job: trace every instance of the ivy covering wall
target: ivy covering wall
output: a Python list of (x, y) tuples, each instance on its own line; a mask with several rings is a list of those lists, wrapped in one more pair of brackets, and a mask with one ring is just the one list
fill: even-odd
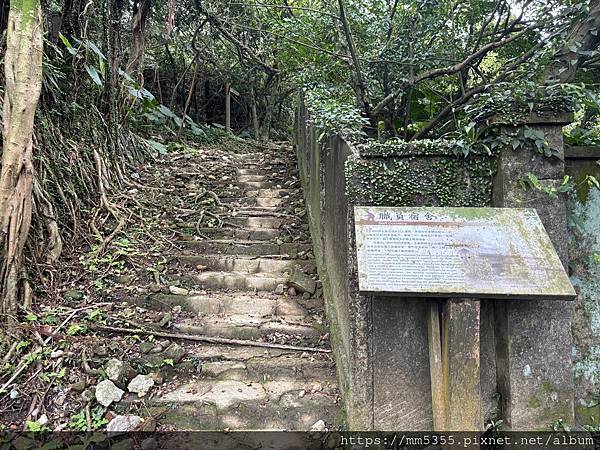
[(488, 206), (491, 201), (492, 183), (496, 161), (494, 155), (488, 155), (484, 151), (472, 152), (465, 156), (460, 142), (445, 140), (425, 140), (412, 143), (392, 140), (383, 143), (372, 139), (355, 144), (358, 153), (346, 161), (345, 170), (347, 194), (357, 202), (377, 206), (401, 206), (420, 205), (443, 206)]

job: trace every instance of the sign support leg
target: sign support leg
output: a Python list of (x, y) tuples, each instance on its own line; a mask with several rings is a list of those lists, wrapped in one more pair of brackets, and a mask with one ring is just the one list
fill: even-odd
[(468, 299), (450, 299), (445, 302), (442, 315), (442, 365), (446, 405), (445, 408), (446, 418), (445, 422), (446, 430), (457, 431), (478, 431), (483, 429), (481, 410), (480, 349), (480, 301)]
[(444, 431), (445, 427), (446, 415), (445, 411), (446, 403), (444, 392), (442, 362), (442, 350), (440, 320), (441, 307), (440, 306), (440, 301), (436, 300), (430, 300), (430, 305), (427, 317), (427, 322), (429, 350), (430, 375), (431, 383), (433, 422), (433, 431)]

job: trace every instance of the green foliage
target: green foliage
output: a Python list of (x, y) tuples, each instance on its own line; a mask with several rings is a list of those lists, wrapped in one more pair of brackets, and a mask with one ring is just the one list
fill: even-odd
[(519, 180), (519, 182), (524, 190), (528, 187), (544, 193), (553, 198), (557, 198), (559, 193), (563, 193), (568, 192), (573, 189), (573, 188), (570, 176), (564, 176), (563, 180), (558, 188), (545, 186), (541, 183), (539, 179), (533, 173), (528, 173)]
[(499, 83), (491, 89), (475, 97), (474, 101), (465, 107), (465, 112), (470, 119), (475, 122), (483, 122), (492, 117), (496, 117), (503, 123), (512, 123), (517, 124), (527, 120), (531, 114), (539, 114), (543, 115), (556, 114), (574, 110), (576, 106), (576, 100), (568, 89), (564, 85), (542, 86), (538, 83), (528, 80), (519, 82)]
[(426, 204), (434, 206), (488, 206), (491, 200), (492, 177), (494, 173), (495, 159), (486, 153), (478, 154), (473, 153), (466, 157), (462, 156), (462, 149), (452, 149), (452, 142), (445, 141), (425, 140), (409, 144), (399, 141), (381, 143), (374, 141), (369, 141), (358, 146), (360, 154), (364, 156), (377, 156), (377, 158), (349, 158), (346, 163), (345, 172), (349, 196), (357, 201), (376, 206), (402, 206), (418, 204)]
[(487, 141), (491, 149), (511, 147), (513, 151), (532, 150), (546, 157), (560, 157), (562, 148), (553, 147), (547, 139), (545, 133), (541, 130), (527, 126), (523, 126), (513, 130), (504, 128), (500, 129), (492, 129), (488, 136)]
[(27, 420), (26, 425), (27, 431), (34, 432), (49, 432), (50, 428), (44, 425), (42, 425), (35, 421), (31, 421)]
[[(85, 410), (81, 410), (81, 411), (71, 417), (68, 425), (69, 429), (80, 431), (88, 431), (88, 428)], [(93, 431), (98, 429), (109, 422), (103, 416), (103, 406), (98, 406), (92, 410), (90, 415), (91, 421), (91, 430)]]
[(486, 143), (474, 138), (468, 138), (463, 139), (424, 139), (412, 142), (407, 142), (398, 138), (389, 139), (383, 142), (372, 140), (367, 140), (355, 144), (362, 156), (378, 156), (382, 157), (401, 156), (417, 156), (436, 155), (446, 156), (451, 155), (466, 158), (470, 155), (479, 155), (492, 156), (492, 149)]
[(577, 146), (600, 146), (600, 127), (590, 129), (586, 129), (576, 126), (569, 129), (565, 132), (565, 142), (570, 145)]
[(359, 111), (348, 99), (344, 100), (335, 95), (335, 88), (320, 87), (305, 90), (305, 104), (310, 113), (311, 119), (315, 126), (323, 132), (322, 136), (339, 133), (351, 136), (363, 135), (362, 128), (368, 123), (368, 119), (362, 117)]

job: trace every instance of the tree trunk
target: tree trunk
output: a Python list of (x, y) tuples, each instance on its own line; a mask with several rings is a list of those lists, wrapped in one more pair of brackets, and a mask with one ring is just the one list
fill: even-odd
[(548, 66), (544, 78), (548, 84), (562, 83), (568, 83), (574, 81), (578, 69), (589, 57), (585, 52), (592, 52), (598, 48), (600, 44), (600, 0), (590, 0), (589, 13), (576, 22), (569, 34), (563, 47), (555, 54), (553, 62)]
[(152, 0), (140, 0), (135, 2), (134, 3), (132, 26), (132, 38), (131, 51), (128, 64), (127, 65), (127, 71), (132, 74), (137, 75), (139, 74), (142, 68), (143, 55), (144, 51), (144, 37), (146, 22), (150, 14), (152, 6)]
[[(348, 55), (348, 62), (351, 72), (353, 80), (353, 86), (356, 95), (357, 105), (361, 112), (367, 117), (371, 118), (371, 109), (368, 97), (366, 86), (362, 72), (360, 61), (354, 42), (350, 27), (345, 11), (343, 0), (338, 0), (338, 4), (339, 16), (341, 23), (345, 41), (344, 49)], [(337, 19), (335, 23), (337, 24)]]
[(40, 94), (42, 81), (42, 58), (43, 50), (41, 10), (39, 0), (12, 0), (10, 5), (5, 62), (5, 95), (3, 107), (3, 149), (0, 176), (0, 312), (4, 319), (14, 315), (27, 285), (22, 275), (23, 251), (31, 224), (32, 208), (32, 195), (34, 171), (32, 157), (34, 116)]

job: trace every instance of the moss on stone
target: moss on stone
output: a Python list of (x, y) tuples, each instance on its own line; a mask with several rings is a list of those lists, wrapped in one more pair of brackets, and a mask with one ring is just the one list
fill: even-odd
[[(491, 201), (492, 181), (495, 165), (495, 157), (476, 155), (466, 158), (456, 156), (449, 150), (446, 155), (423, 156), (422, 149), (417, 151), (417, 156), (406, 154), (400, 156), (404, 150), (395, 152), (396, 156), (388, 156), (375, 158), (351, 157), (346, 161), (345, 171), (347, 191), (350, 200), (360, 204), (368, 204), (374, 206), (403, 206), (421, 204), (433, 206), (469, 206), (476, 207), (489, 205)], [(381, 144), (373, 142), (372, 146), (377, 147)], [(444, 146), (448, 141), (442, 141)], [(427, 148), (433, 148), (429, 143)]]

